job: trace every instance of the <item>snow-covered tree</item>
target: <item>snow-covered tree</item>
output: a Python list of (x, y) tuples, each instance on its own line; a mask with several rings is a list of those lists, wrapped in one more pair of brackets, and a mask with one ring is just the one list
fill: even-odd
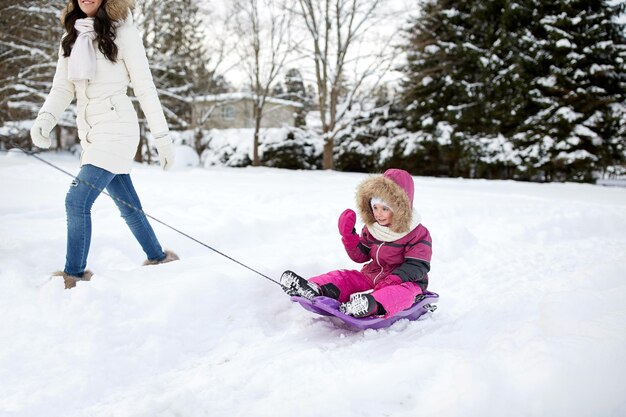
[(0, 122), (33, 119), (36, 115), (50, 89), (57, 61), (61, 36), (63, 32), (59, 19), (61, 10), (65, 4), (65, 0), (26, 0), (17, 2), (9, 1), (0, 1)]
[(295, 120), (295, 126), (301, 127), (306, 125), (306, 115), (313, 105), (314, 99), (310, 91), (307, 91), (302, 74), (297, 68), (291, 68), (286, 72), (284, 80), (285, 92), (284, 90), (283, 98), (301, 103), (304, 106), (298, 110)]
[(591, 180), (594, 172), (602, 171), (613, 165), (623, 165), (626, 161), (626, 46), (625, 25), (617, 23), (617, 19), (626, 9), (626, 3), (611, 6), (602, 0), (558, 0), (549, 1), (531, 0), (519, 3), (527, 10), (529, 25), (519, 32), (519, 49), (525, 53), (522, 77), (532, 76), (528, 83), (529, 113), (514, 137), (516, 146), (530, 173), (538, 173), (547, 180)]
[[(505, 63), (496, 54), (506, 30), (501, 21), (502, 11), (505, 7), (506, 0), (483, 1), (433, 0), (425, 3), (421, 14), (412, 20), (406, 34), (407, 61), (402, 69), (405, 75), (403, 86), (403, 102), (407, 110), (406, 126), (411, 130), (423, 132), (436, 143), (428, 147), (434, 151), (432, 158), (440, 158), (448, 167), (448, 175), (471, 175), (475, 165), (481, 154), (479, 138), (494, 137), (503, 127), (496, 112), (508, 113), (495, 93), (494, 83), (503, 77)], [(508, 108), (508, 101), (503, 104)]]
[(285, 95), (283, 98), (304, 103), (309, 99), (301, 72), (296, 68), (291, 68), (286, 72), (284, 80), (285, 90)]
[(235, 17), (236, 26), (235, 32), (239, 39), (238, 50), (241, 65), (248, 79), (248, 84), (253, 94), (253, 116), (255, 125), (253, 139), (253, 166), (259, 166), (261, 161), (259, 154), (259, 137), (264, 108), (267, 97), (271, 95), (273, 89), (278, 81), (278, 76), (282, 71), (292, 50), (292, 46), (290, 38), (291, 13), (285, 10), (284, 5), (278, 0), (237, 0), (233, 5), (236, 12)]
[[(397, 147), (398, 138), (403, 136), (407, 131), (403, 126), (402, 118), (403, 114), (396, 93), (388, 86), (382, 85), (374, 91), (369, 100), (360, 102), (353, 110), (353, 114), (350, 115), (352, 122), (338, 133), (335, 138), (334, 165), (337, 170), (357, 172), (378, 172), (387, 167), (387, 160), (392, 159)], [(414, 166), (410, 166), (409, 172), (420, 173)], [(406, 169), (408, 164), (403, 163), (402, 168)], [(393, 162), (400, 162), (395, 158)]]
[[(166, 117), (171, 128), (178, 129), (201, 128), (197, 126), (192, 126), (190, 100), (195, 95), (224, 92), (226, 88), (224, 80), (209, 68), (210, 61), (203, 42), (203, 25), (198, 8), (194, 0), (182, 0), (173, 2), (166, 0), (138, 0), (135, 10), (136, 23), (142, 35), (151, 70)], [(149, 145), (146, 136), (142, 134), (137, 159), (151, 161), (157, 153), (154, 147)], [(142, 131), (146, 130), (146, 121), (142, 118), (141, 123)]]
[(136, 10), (136, 19), (143, 39), (151, 69), (168, 122), (175, 128), (187, 128), (190, 124), (190, 113), (188, 98), (193, 95), (219, 92), (223, 91), (222, 79), (208, 69), (209, 58), (203, 45), (202, 23), (200, 19), (198, 9), (193, 0), (181, 0), (173, 2), (166, 0), (138, 0)]
[(623, 163), (624, 144), (625, 58), (624, 27), (615, 22), (625, 5), (611, 6), (601, 0), (495, 0), (491, 2), (447, 0), (433, 0), (426, 3), (420, 16), (413, 19), (407, 33), (407, 63), (403, 68), (406, 78), (403, 87), (408, 129), (432, 135), (440, 158), (445, 157), (451, 175), (509, 175), (513, 164), (518, 165), (517, 176), (525, 178), (590, 180), (592, 171), (607, 165)]
[[(368, 33), (375, 33), (377, 24), (383, 26), (388, 23), (384, 8), (387, 0), (293, 0), (297, 14), (303, 23), (308, 39), (299, 45), (300, 51), (313, 63), (315, 75), (317, 98), (324, 141), (323, 165), (325, 169), (333, 169), (334, 140), (338, 132), (350, 124), (351, 120), (347, 117), (351, 112), (351, 108), (363, 87), (366, 79), (380, 77), (393, 60), (390, 56), (392, 50), (380, 40), (378, 48), (375, 52), (370, 48), (360, 48)], [(393, 39), (393, 35), (385, 37), (387, 42)]]
[(321, 141), (318, 135), (314, 131), (293, 127), (284, 128), (285, 135), (271, 140), (266, 140), (261, 144), (262, 154), (261, 162), (265, 166), (287, 169), (321, 169), (322, 150)]

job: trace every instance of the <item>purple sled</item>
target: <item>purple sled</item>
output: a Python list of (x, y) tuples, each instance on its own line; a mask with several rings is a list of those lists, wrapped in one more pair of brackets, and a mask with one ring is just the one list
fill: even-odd
[(292, 296), (291, 300), (300, 304), (304, 309), (320, 315), (335, 317), (343, 322), (348, 326), (362, 330), (369, 329), (378, 329), (387, 327), (400, 319), (416, 320), (425, 313), (434, 311), (437, 308), (435, 304), (438, 300), (440, 296), (436, 293), (428, 291), (418, 297), (415, 303), (409, 308), (400, 312), (394, 316), (386, 318), (378, 316), (362, 318), (356, 318), (345, 314), (339, 311), (340, 302), (332, 298), (322, 296), (316, 297), (311, 300), (302, 297)]

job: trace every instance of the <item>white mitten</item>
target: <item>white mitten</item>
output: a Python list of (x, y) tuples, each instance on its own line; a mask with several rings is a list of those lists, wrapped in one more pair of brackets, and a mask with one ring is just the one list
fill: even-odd
[(169, 135), (168, 135), (155, 139), (157, 148), (160, 164), (163, 170), (170, 170), (174, 164), (175, 156), (172, 141)]
[(37, 118), (34, 122), (32, 127), (30, 131), (32, 141), (34, 145), (40, 148), (46, 149), (50, 147), (51, 143), (50, 137), (50, 133), (56, 124), (56, 120), (52, 114), (46, 112), (39, 114)]

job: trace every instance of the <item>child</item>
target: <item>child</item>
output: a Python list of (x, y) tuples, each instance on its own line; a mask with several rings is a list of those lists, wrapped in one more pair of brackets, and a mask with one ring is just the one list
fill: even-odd
[(360, 236), (355, 233), (356, 213), (348, 208), (339, 217), (338, 226), (346, 252), (353, 261), (361, 263), (368, 262), (361, 270), (336, 270), (306, 280), (291, 271), (284, 271), (280, 281), (286, 294), (310, 298), (318, 296), (331, 297), (341, 302), (340, 309), (344, 313), (358, 318), (374, 315), (392, 316), (414, 304), (416, 296), (426, 291), (432, 251), (432, 242), (429, 232), (420, 222), (420, 215), (413, 208), (414, 186), (412, 178), (408, 172), (398, 169), (389, 169), (383, 175), (367, 178), (357, 188), (356, 195), (357, 209), (365, 224)]

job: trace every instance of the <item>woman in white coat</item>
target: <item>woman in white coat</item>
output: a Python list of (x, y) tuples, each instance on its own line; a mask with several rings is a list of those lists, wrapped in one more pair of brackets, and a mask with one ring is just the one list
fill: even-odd
[(145, 115), (152, 134), (155, 138), (161, 166), (166, 170), (172, 167), (174, 156), (169, 131), (152, 77), (140, 35), (132, 23), (133, 0), (69, 0), (62, 14), (62, 23), (66, 31), (62, 39), (56, 71), (51, 90), (31, 129), (31, 138), (36, 146), (47, 149), (50, 145), (49, 135), (66, 108), (76, 97), (78, 134), (82, 148), (79, 173), (68, 191), (65, 202), (67, 218), (67, 244), (65, 269), (55, 274), (64, 278), (66, 288), (73, 288), (78, 280), (88, 281), (92, 275), (86, 268), (91, 235), (91, 207), (102, 190), (106, 189), (113, 198), (127, 224), (148, 257), (144, 264), (163, 263), (178, 259), (175, 253), (163, 250), (143, 211), (129, 175), (139, 141), (139, 126), (136, 112), (127, 94), (127, 88), (130, 83)]

